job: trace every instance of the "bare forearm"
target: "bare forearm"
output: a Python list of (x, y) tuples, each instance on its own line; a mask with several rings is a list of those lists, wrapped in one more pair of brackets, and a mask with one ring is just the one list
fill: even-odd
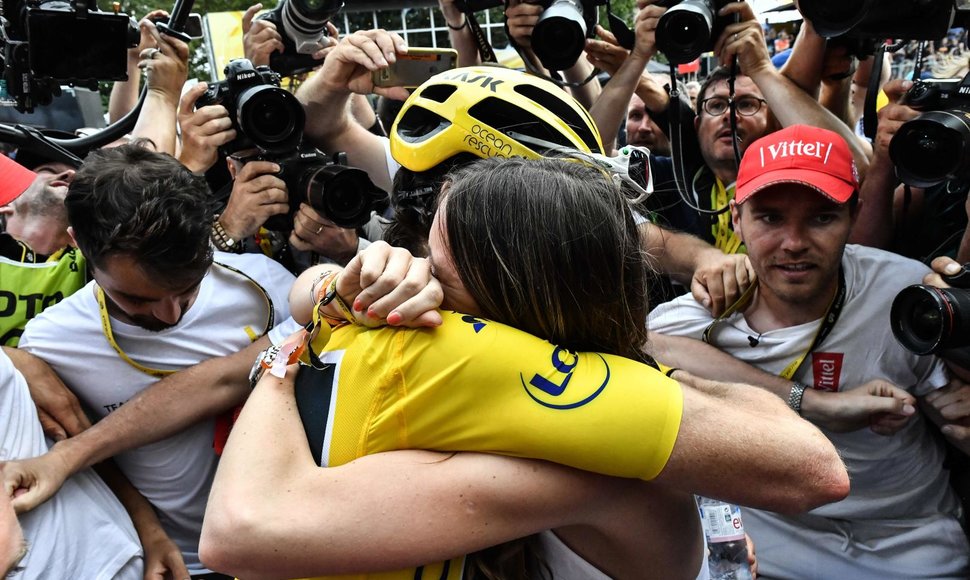
[(346, 90), (336, 90), (326, 85), (322, 78), (322, 74), (318, 73), (310, 78), (300, 86), (296, 93), (297, 98), (303, 105), (306, 115), (305, 132), (307, 137), (316, 145), (326, 151), (333, 150), (334, 141), (347, 131), (349, 127), (353, 122), (349, 112), (349, 102), (353, 93)]
[(850, 148), (862, 179), (869, 164), (868, 154), (852, 130), (836, 116), (824, 108), (810, 95), (801, 89), (786, 77), (774, 70), (766, 68), (751, 75), (755, 82), (762, 91), (771, 111), (784, 128), (798, 124), (805, 124), (827, 129), (837, 133), (844, 139)]
[(705, 252), (718, 250), (699, 238), (686, 233), (667, 230), (648, 222), (640, 225), (641, 243), (646, 253), (658, 269), (678, 282), (689, 285), (697, 264), (699, 256)]
[(894, 194), (897, 183), (892, 162), (886, 155), (877, 155), (873, 160), (865, 180), (860, 187), (860, 196), (859, 215), (852, 228), (849, 240), (852, 243), (865, 245), (877, 248), (888, 249), (892, 243), (894, 230), (893, 205)]
[[(601, 92), (602, 88), (597, 78), (593, 77), (592, 79), (577, 87), (571, 88), (570, 91), (573, 97), (588, 110), (595, 103)], [(568, 82), (575, 83), (582, 83), (588, 79), (594, 70), (593, 66), (582, 54), (575, 64), (564, 72), (564, 77)]]
[(714, 379), (757, 386), (786, 400), (793, 382), (761, 370), (730, 355), (709, 344), (692, 338), (651, 333), (646, 349), (650, 355), (667, 366), (682, 369), (698, 377)]
[(163, 92), (149, 91), (132, 132), (133, 137), (148, 139), (154, 144), (157, 151), (175, 156), (176, 152), (176, 126), (177, 122), (176, 109), (178, 102), (177, 95), (174, 100)]
[(138, 59), (133, 60), (129, 59), (128, 66), (128, 80), (123, 82), (114, 82), (109, 98), (108, 110), (109, 118), (109, 123), (114, 123), (133, 109), (137, 101), (140, 88), (141, 72), (138, 66)]
[(269, 338), (264, 336), (238, 353), (209, 360), (167, 377), (143, 391), (83, 433), (59, 443), (51, 450), (62, 456), (71, 468), (72, 473), (122, 452), (166, 438), (201, 420), (215, 416), (228, 410), (244, 401), (248, 390), (248, 372), (258, 353), (270, 345)]
[(814, 97), (818, 95), (825, 55), (826, 43), (825, 39), (813, 31), (808, 21), (803, 21), (803, 26), (799, 33), (789, 58), (781, 69), (781, 73), (794, 83), (806, 93)]
[(614, 145), (618, 128), (624, 118), (630, 100), (640, 81), (645, 62), (634, 54), (631, 54), (620, 67), (589, 109), (590, 114), (600, 131), (604, 146), (608, 148)]

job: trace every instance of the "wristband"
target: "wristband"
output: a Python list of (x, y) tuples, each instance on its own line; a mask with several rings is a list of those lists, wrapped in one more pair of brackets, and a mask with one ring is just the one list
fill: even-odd
[(468, 27), (468, 20), (465, 16), (464, 21), (464, 22), (461, 26), (457, 26), (457, 27), (452, 25), (446, 20), (445, 19), (446, 25), (447, 27), (452, 30), (461, 30), (467, 27)]
[(787, 402), (789, 407), (793, 410), (801, 417), (801, 409), (804, 393), (807, 387), (797, 382), (793, 382), (789, 394), (788, 400)]
[(241, 243), (229, 236), (216, 216), (213, 222), (211, 235), (211, 239), (215, 247), (221, 251), (233, 253), (240, 253), (241, 247)]

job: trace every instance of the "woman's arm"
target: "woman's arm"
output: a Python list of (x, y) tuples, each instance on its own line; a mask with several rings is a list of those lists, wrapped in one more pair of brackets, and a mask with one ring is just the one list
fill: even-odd
[(296, 366), (289, 367), (283, 380), (266, 373), (238, 418), (220, 462), (205, 515), (200, 552), (202, 560), (209, 568), (241, 577), (297, 577), (399, 569), (444, 560), (553, 527), (592, 520), (605, 502), (622, 486), (645, 484), (590, 474), (550, 463), (471, 453), (447, 454), (419, 451), (400, 451), (368, 456), (342, 466), (324, 469), (317, 466), (309, 451), (293, 394)]

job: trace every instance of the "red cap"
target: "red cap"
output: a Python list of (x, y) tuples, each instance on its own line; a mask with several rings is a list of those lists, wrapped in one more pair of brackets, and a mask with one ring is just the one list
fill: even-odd
[(29, 187), (36, 177), (35, 173), (25, 168), (5, 155), (0, 154), (0, 205), (6, 205), (13, 201)]
[(838, 204), (845, 204), (858, 188), (858, 173), (848, 146), (842, 137), (832, 131), (805, 125), (796, 125), (772, 133), (754, 142), (747, 148), (741, 163), (736, 183), (735, 202), (740, 205), (755, 193), (773, 185), (786, 183), (801, 184), (817, 191)]

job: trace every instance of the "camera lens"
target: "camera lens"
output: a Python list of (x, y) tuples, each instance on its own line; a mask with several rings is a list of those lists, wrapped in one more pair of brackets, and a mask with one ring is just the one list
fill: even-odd
[(309, 171), (304, 179), (307, 203), (319, 213), (341, 227), (350, 228), (358, 227), (366, 223), (370, 218), (370, 213), (376, 200), (385, 194), (371, 182), (366, 172), (360, 169), (337, 165), (330, 165)]
[(714, 19), (714, 8), (707, 0), (684, 0), (666, 11), (659, 19), (656, 32), (657, 48), (674, 64), (684, 64), (694, 60), (710, 47), (712, 30)]
[(546, 68), (557, 71), (566, 70), (575, 64), (583, 51), (588, 30), (584, 16), (582, 3), (577, 0), (556, 0), (542, 13), (533, 30), (531, 43), (533, 51)]
[(893, 301), (890, 315), (892, 330), (898, 341), (909, 350), (920, 355), (936, 353), (942, 350), (970, 346), (970, 294), (967, 290), (955, 288), (937, 288), (932, 286), (912, 285), (902, 290)]
[(874, 0), (803, 0), (799, 5), (799, 9), (806, 19), (810, 20), (819, 34), (825, 37), (831, 37), (843, 34), (864, 19), (874, 3)]
[(239, 95), (237, 109), (237, 121), (239, 126), (249, 139), (258, 147), (270, 152), (285, 152), (295, 149), (302, 139), (305, 116), (302, 106), (294, 95), (278, 87), (267, 85), (262, 85), (246, 89)]
[(961, 111), (929, 111), (904, 124), (892, 138), (889, 149), (890, 155), (903, 182), (916, 187), (927, 187), (938, 184), (949, 179), (962, 176), (970, 170), (970, 129)]

